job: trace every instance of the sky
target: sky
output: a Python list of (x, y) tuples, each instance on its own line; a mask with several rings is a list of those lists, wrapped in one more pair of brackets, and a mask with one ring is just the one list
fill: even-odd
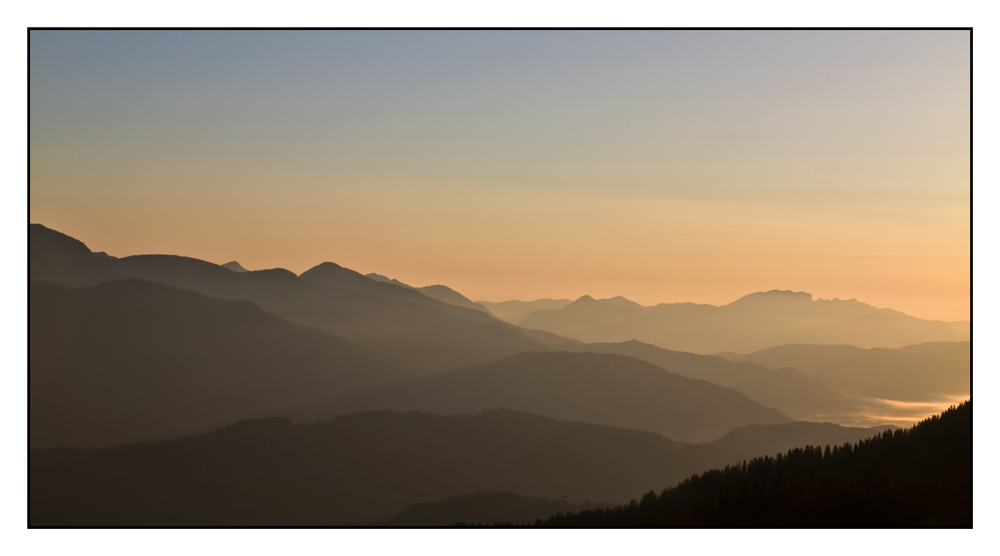
[(236, 260), (249, 269), (282, 267), (300, 273), (324, 261), (418, 285), (445, 284), (476, 300), (623, 296), (646, 305), (687, 301), (723, 305), (751, 292), (775, 289), (811, 292), (815, 298), (855, 299), (928, 319), (968, 320), (970, 304), (970, 45), (967, 31), (274, 31), (32, 31), (29, 40), (29, 219), (83, 240), (91, 249), (119, 256), (147, 253), (181, 254), (219, 263)]

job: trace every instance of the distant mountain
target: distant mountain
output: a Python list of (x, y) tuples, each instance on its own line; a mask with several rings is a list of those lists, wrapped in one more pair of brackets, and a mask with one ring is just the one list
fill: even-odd
[(971, 400), (920, 423), (910, 429), (889, 431), (855, 445), (849, 444), (822, 449), (814, 445), (788, 452), (702, 473), (658, 494), (653, 491), (627, 505), (554, 516), (539, 524), (548, 527), (838, 527), (842, 528), (895, 527), (972, 527), (972, 417)]
[[(329, 525), (385, 521), (416, 503), (437, 501), (483, 491), (506, 491), (525, 497), (563, 500), (575, 504), (595, 499), (620, 504), (656, 485), (672, 485), (704, 469), (719, 467), (743, 456), (724, 453), (720, 447), (678, 443), (653, 433), (555, 420), (507, 410), (494, 410), (475, 415), (440, 416), (423, 413), (370, 412), (339, 416), (327, 422), (295, 425), (284, 419), (247, 420), (208, 434), (177, 440), (91, 449), (58, 448), (29, 451), (29, 525), (87, 526), (92, 525)], [(459, 505), (450, 502), (436, 506), (446, 511)], [(465, 521), (478, 520), (482, 514), (471, 514)]]
[(735, 427), (750, 424), (784, 423), (792, 420), (778, 410), (765, 407), (734, 390), (703, 381), (682, 377), (640, 360), (625, 356), (593, 353), (535, 352), (518, 354), (489, 364), (427, 376), (348, 397), (303, 407), (284, 414), (298, 421), (325, 419), (335, 415), (371, 410), (417, 410), (443, 414), (470, 414), (494, 408), (505, 408), (554, 418), (651, 431), (682, 441), (708, 441), (719, 437)]
[(170, 438), (208, 431), (240, 419), (273, 415), (289, 407), (345, 395), (415, 375), (418, 371), (399, 361), (317, 330), (292, 324), (267, 313), (248, 301), (225, 301), (136, 279), (129, 279), (76, 290), (37, 281), (29, 282), (29, 444), (35, 448), (58, 445), (97, 446)]
[(487, 308), (493, 315), (502, 320), (509, 323), (516, 324), (530, 314), (536, 311), (547, 310), (558, 310), (570, 304), (572, 300), (566, 299), (542, 299), (533, 301), (519, 301), (515, 300), (496, 303), (481, 300), (475, 302)]
[(517, 524), (527, 525), (532, 524), (537, 520), (547, 518), (557, 513), (565, 513), (608, 506), (607, 504), (594, 502), (571, 503), (563, 499), (551, 499), (521, 496), (510, 492), (493, 491), (489, 492), (479, 492), (432, 502), (425, 502), (414, 504), (388, 520), (379, 523), (379, 525), (412, 527), (445, 526), (460, 524), (472, 525)]
[(486, 307), (480, 304), (473, 302), (461, 294), (452, 289), (442, 285), (434, 285), (417, 288), (417, 290), (431, 298), (453, 305), (478, 310), (492, 315)]
[(653, 364), (666, 370), (686, 377), (705, 380), (715, 384), (736, 390), (762, 405), (775, 408), (795, 418), (802, 419), (812, 419), (822, 415), (835, 415), (851, 411), (855, 404), (817, 379), (805, 376), (797, 370), (789, 367), (770, 369), (757, 364), (736, 362), (719, 357), (672, 351), (636, 341), (618, 343), (598, 343), (567, 345), (562, 349), (577, 352), (611, 353), (633, 357)]
[(477, 310), (492, 315), (486, 307), (478, 303), (473, 302), (458, 292), (446, 286), (440, 285), (425, 286), (417, 288), (401, 282), (376, 273), (368, 273), (366, 277), (376, 281), (392, 284), (407, 288), (416, 290), (433, 299), (453, 305)]
[(756, 362), (765, 366), (793, 366), (844, 394), (904, 401), (925, 401), (939, 399), (945, 395), (968, 395), (971, 390), (971, 343), (966, 342), (937, 342), (912, 345), (894, 349), (880, 348), (862, 349), (851, 346), (793, 345), (774, 347), (747, 355), (725, 354), (730, 358)]
[(520, 352), (545, 349), (552, 336), (528, 332), (498, 320), (482, 312), (441, 302), (414, 290), (376, 281), (333, 263), (322, 263), (299, 276), (282, 269), (237, 273), (205, 261), (170, 255), (141, 255), (118, 259), (94, 254), (81, 242), (37, 224), (29, 225), (29, 279), (71, 286), (89, 286), (113, 280), (134, 277), (223, 299), (247, 299), (268, 312), (294, 323), (308, 325), (351, 341), (378, 349), (429, 371), (453, 368), (488, 362)]
[(820, 423), (804, 421), (771, 425), (751, 425), (735, 428), (720, 438), (706, 445), (706, 448), (715, 452), (721, 460), (734, 463), (765, 455), (773, 455), (786, 452), (796, 447), (838, 445), (857, 442), (883, 432), (897, 430), (898, 427), (887, 425), (867, 428), (842, 426), (830, 423)]
[(910, 344), (934, 341), (962, 341), (970, 338), (944, 322), (923, 320), (889, 309), (881, 309), (853, 300), (815, 300), (806, 292), (774, 291), (750, 294), (722, 307), (689, 303), (662, 304), (652, 307), (631, 306), (620, 301), (596, 300), (586, 295), (562, 308), (536, 311), (516, 323), (524, 328), (544, 330), (584, 342), (619, 342), (638, 340), (672, 350), (706, 354), (730, 351), (744, 353), (778, 345), (797, 343), (828, 344), (849, 344), (864, 347), (899, 347)]
[(366, 277), (376, 281), (393, 284), (399, 286), (411, 289), (416, 289), (411, 286), (395, 279), (391, 279), (385, 276), (375, 273), (370, 273), (365, 275)]
[(249, 272), (245, 268), (240, 265), (237, 261), (233, 261), (220, 265), (224, 268), (237, 272)]
[(615, 296), (617, 297), (597, 300), (601, 302), (612, 306), (630, 308), (644, 308), (644, 306), (620, 296)]

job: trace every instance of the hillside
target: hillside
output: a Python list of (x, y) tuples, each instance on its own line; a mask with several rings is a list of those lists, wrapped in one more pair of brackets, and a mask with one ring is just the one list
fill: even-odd
[(516, 324), (535, 311), (554, 310), (559, 310), (573, 302), (568, 299), (540, 299), (533, 301), (521, 301), (513, 300), (496, 303), (480, 300), (475, 302), (484, 306), (496, 317), (509, 323)]
[(471, 414), (490, 409), (505, 408), (560, 419), (652, 431), (676, 440), (698, 442), (714, 440), (735, 427), (750, 424), (784, 423), (792, 420), (781, 412), (761, 405), (736, 391), (703, 381), (683, 377), (634, 358), (608, 354), (555, 352), (534, 352), (520, 354), (484, 365), (426, 376), (356, 395), (303, 407), (284, 414), (300, 422), (328, 418), (335, 415), (371, 410), (416, 410), (442, 414)]
[(521, 352), (548, 348), (538, 340), (546, 338), (500, 321), (480, 311), (443, 303), (411, 289), (375, 281), (332, 263), (323, 263), (298, 276), (285, 270), (276, 269), (239, 273), (205, 261), (172, 255), (140, 255), (118, 259), (93, 253), (80, 241), (33, 223), (29, 228), (29, 279), (74, 287), (93, 285), (113, 280), (134, 277), (223, 299), (243, 299), (251, 301), (266, 311), (294, 323), (310, 326), (357, 343), (372, 347), (429, 371), (461, 367), (490, 361)]
[[(483, 496), (463, 496), (484, 491), (505, 491), (522, 497), (577, 504), (590, 500), (623, 503), (655, 485), (672, 485), (697, 472), (741, 459), (740, 453), (727, 453), (725, 445), (693, 445), (675, 442), (653, 433), (556, 420), (507, 410), (494, 410), (475, 415), (440, 416), (423, 413), (369, 412), (340, 416), (326, 422), (295, 425), (284, 419), (247, 420), (204, 435), (168, 441), (91, 449), (61, 448), (29, 451), (29, 525), (332, 525), (348, 523), (374, 523), (387, 520), (419, 502), (442, 509), (450, 522), (456, 506), (472, 512), (458, 521), (485, 521), (493, 506), (482, 507)], [(859, 429), (851, 432), (861, 438), (872, 433)], [(824, 433), (810, 439), (822, 443)]]
[(791, 367), (772, 369), (750, 363), (734, 362), (721, 357), (707, 356), (668, 350), (636, 341), (618, 343), (598, 343), (566, 345), (562, 349), (577, 352), (612, 353), (634, 357), (685, 377), (705, 380), (740, 392), (760, 404), (777, 409), (795, 418), (810, 419), (822, 416), (841, 414), (851, 411), (853, 403), (818, 380), (806, 376)]
[(705, 472), (658, 494), (651, 492), (625, 506), (555, 516), (538, 524), (550, 527), (866, 527), (902, 527), (929, 526), (972, 527), (972, 401), (967, 402), (905, 430), (887, 431), (866, 441), (823, 449), (809, 446), (772, 457), (757, 458), (743, 464)]
[(240, 419), (271, 415), (287, 407), (357, 392), (414, 375), (417, 371), (404, 363), (320, 331), (294, 325), (269, 314), (249, 302), (221, 300), (131, 278), (76, 290), (40, 282), (29, 282), (29, 444), (34, 448), (58, 445), (96, 446), (169, 438), (211, 430)]
[(536, 497), (527, 497), (508, 492), (479, 492), (432, 502), (425, 502), (414, 504), (388, 520), (379, 523), (379, 525), (412, 527), (449, 526), (458, 524), (473, 525), (488, 525), (500, 523), (521, 524), (530, 524), (558, 513), (565, 513), (607, 506), (606, 504), (591, 502), (571, 503), (561, 499), (548, 499)]
[(881, 309), (853, 300), (814, 300), (810, 294), (775, 290), (747, 295), (727, 305), (717, 306), (688, 303), (661, 304), (653, 307), (644, 307), (612, 300), (596, 300), (586, 295), (560, 309), (535, 311), (517, 323), (521, 327), (543, 330), (589, 343), (613, 343), (637, 340), (671, 350), (705, 354), (724, 352), (746, 353), (777, 345), (797, 343), (856, 345), (862, 347), (896, 347), (923, 342), (968, 340), (969, 336), (943, 322), (922, 320), (890, 309)]
[(742, 356), (726, 354), (730, 358), (756, 362), (766, 366), (793, 366), (844, 394), (916, 402), (939, 399), (943, 396), (969, 395), (971, 387), (971, 343), (967, 342), (936, 342), (905, 346), (897, 349), (876, 348), (862, 349), (850, 346), (794, 345), (776, 347)]
[(333, 525), (347, 523), (373, 523), (389, 518), (411, 505), (482, 491), (500, 490), (549, 499), (626, 501), (649, 484), (671, 483), (711, 464), (682, 445), (652, 433), (560, 421), (498, 409), (477, 415), (443, 416), (415, 413), (373, 412), (340, 416), (328, 422), (298, 425), (282, 419), (244, 421), (209, 434), (178, 440), (86, 450), (62, 448), (30, 452), (30, 525)]

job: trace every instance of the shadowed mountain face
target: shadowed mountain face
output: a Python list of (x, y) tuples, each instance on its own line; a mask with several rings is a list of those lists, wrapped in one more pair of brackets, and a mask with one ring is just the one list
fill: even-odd
[[(323, 423), (296, 425), (280, 418), (244, 421), (209, 434), (173, 441), (86, 450), (61, 448), (29, 452), (29, 525), (333, 525), (347, 523), (373, 523), (387, 519), (418, 502), (430, 502), (482, 491), (501, 490), (524, 496), (580, 502), (595, 499), (618, 504), (649, 490), (673, 485), (691, 474), (743, 458), (739, 454), (725, 452), (725, 446), (681, 444), (648, 432), (561, 421), (505, 410), (495, 410), (476, 415), (439, 416), (422, 413), (369, 412), (342, 416)], [(873, 431), (858, 430), (859, 437), (870, 436)], [(476, 496), (465, 499), (475, 507)], [(818, 435), (811, 444), (821, 445)]]
[(730, 358), (756, 362), (766, 366), (793, 366), (845, 394), (875, 398), (917, 402), (938, 399), (944, 396), (961, 396), (969, 394), (971, 387), (971, 342), (934, 342), (907, 346), (896, 349), (879, 348), (863, 349), (850, 346), (794, 345), (776, 347), (746, 355), (724, 354)]
[(502, 320), (509, 323), (516, 324), (535, 311), (559, 310), (573, 302), (568, 299), (542, 299), (533, 301), (520, 301), (514, 300), (497, 303), (479, 300), (475, 302), (487, 308), (493, 315)]
[(230, 270), (237, 272), (248, 272), (245, 268), (236, 261), (232, 261), (221, 265), (221, 266)]
[(435, 285), (416, 288), (395, 279), (391, 279), (385, 276), (374, 273), (368, 273), (366, 277), (376, 281), (388, 283), (418, 291), (429, 297), (455, 306), (464, 307), (484, 312), (492, 315), (486, 307), (478, 303), (473, 302), (458, 292), (446, 286), (440, 285)]
[(652, 431), (682, 441), (709, 441), (740, 425), (790, 422), (784, 413), (763, 406), (736, 391), (703, 381), (686, 378), (630, 357), (591, 353), (535, 352), (521, 354), (482, 366), (441, 373), (389, 386), (358, 395), (304, 407), (285, 414), (298, 421), (309, 421), (359, 411), (382, 409), (426, 411), (441, 414), (473, 413), (496, 408), (506, 408), (555, 418)]
[(547, 348), (543, 344), (550, 336), (524, 331), (495, 319), (480, 311), (455, 306), (432, 299), (414, 290), (375, 281), (332, 263), (324, 263), (298, 276), (281, 269), (239, 273), (201, 260), (167, 255), (142, 255), (119, 259), (94, 254), (81, 242), (37, 224), (29, 226), (29, 279), (76, 287), (92, 285), (113, 280), (134, 277), (224, 299), (247, 299), (271, 313), (294, 323), (308, 325), (355, 342), (373, 347), (427, 370), (439, 370), (487, 362), (516, 353)]
[(854, 403), (814, 378), (807, 377), (797, 370), (789, 367), (770, 369), (756, 364), (735, 362), (719, 357), (672, 351), (636, 341), (619, 343), (565, 345), (564, 349), (577, 352), (611, 353), (633, 357), (653, 364), (666, 370), (686, 377), (705, 380), (715, 384), (736, 390), (762, 405), (775, 408), (795, 418), (807, 419), (822, 415), (841, 414), (851, 411)]
[(357, 392), (413, 375), (417, 372), (404, 363), (314, 329), (294, 325), (265, 312), (249, 302), (221, 300), (131, 278), (76, 290), (36, 281), (29, 284), (29, 384), (30, 388), (29, 441), (34, 448), (58, 445), (96, 446), (168, 438), (208, 431), (239, 419), (273, 415), (288, 407)]
[(942, 527), (972, 528), (972, 415), (970, 400), (905, 430), (888, 431), (859, 443), (823, 448), (808, 445), (774, 457), (755, 458), (739, 465), (704, 472), (658, 494), (654, 490), (629, 504), (605, 509), (585, 510), (572, 515), (556, 515), (542, 526), (605, 527), (637, 526), (648, 527)]
[(634, 339), (672, 350), (709, 354), (727, 351), (746, 352), (789, 343), (850, 344), (865, 347), (898, 347), (919, 342), (968, 340), (968, 336), (943, 322), (921, 320), (890, 309), (880, 309), (852, 300), (813, 300), (811, 294), (782, 291), (754, 293), (722, 307), (689, 303), (662, 304), (652, 307), (631, 306), (619, 301), (598, 300), (585, 296), (558, 310), (536, 311), (517, 323), (522, 327), (543, 330), (585, 342), (622, 342)]

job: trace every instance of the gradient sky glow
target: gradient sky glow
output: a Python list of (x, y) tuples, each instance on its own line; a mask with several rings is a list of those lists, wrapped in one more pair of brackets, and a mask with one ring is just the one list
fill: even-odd
[(489, 300), (623, 296), (646, 305), (678, 301), (724, 304), (753, 291), (790, 288), (824, 298), (852, 298), (929, 319), (968, 320), (970, 299), (970, 34), (956, 31), (745, 31), (375, 32), (33, 31), (30, 36), (30, 220), (61, 231), (115, 256), (170, 252), (222, 263), (235, 259), (250, 269), (282, 267), (299, 273), (323, 261), (397, 278), (412, 285), (447, 284), (471, 298)]

